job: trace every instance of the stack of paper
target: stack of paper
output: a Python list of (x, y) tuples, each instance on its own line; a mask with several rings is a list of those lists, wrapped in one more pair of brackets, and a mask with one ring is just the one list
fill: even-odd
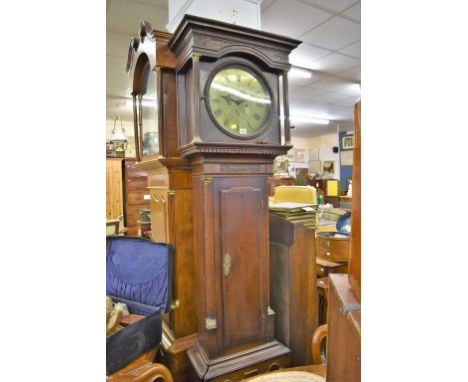
[(269, 209), (270, 213), (280, 216), (294, 224), (301, 224), (307, 227), (314, 229), (316, 228), (316, 217), (317, 205), (311, 204), (296, 203), (288, 202), (283, 203), (269, 204)]

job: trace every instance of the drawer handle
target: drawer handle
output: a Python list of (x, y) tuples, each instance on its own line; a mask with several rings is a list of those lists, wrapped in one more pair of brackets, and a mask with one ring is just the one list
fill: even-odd
[(248, 378), (252, 376), (259, 375), (258, 369), (254, 369), (244, 373), (244, 378)]
[(332, 254), (330, 252), (326, 252), (326, 255), (329, 256)]

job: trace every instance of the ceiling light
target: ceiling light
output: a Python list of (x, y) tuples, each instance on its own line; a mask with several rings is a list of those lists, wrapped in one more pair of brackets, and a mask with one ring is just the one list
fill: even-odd
[[(107, 147), (108, 154), (113, 154), (117, 157), (125, 157), (125, 151), (127, 147), (128, 143), (127, 138), (125, 134), (125, 129), (123, 128), (122, 121), (119, 114), (114, 120), (114, 127), (110, 135), (108, 149)], [(120, 123), (120, 130), (117, 130), (116, 124), (118, 120)]]
[(288, 78), (300, 78), (304, 79), (311, 78), (312, 76), (312, 71), (292, 66), (288, 73)]
[[(303, 123), (320, 124), (325, 125), (329, 124), (330, 120), (323, 118), (314, 117), (308, 116), (294, 115), (290, 115), (290, 123)], [(280, 115), (280, 120), (284, 122), (284, 115)]]
[(293, 115), (289, 118), (295, 123), (308, 123), (315, 124), (328, 125), (330, 121), (327, 119), (320, 118), (307, 116)]

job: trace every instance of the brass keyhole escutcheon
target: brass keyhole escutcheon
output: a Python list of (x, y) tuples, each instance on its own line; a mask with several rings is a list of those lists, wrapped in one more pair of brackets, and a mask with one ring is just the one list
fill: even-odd
[(231, 264), (232, 264), (231, 257), (229, 254), (225, 254), (223, 260), (223, 274), (225, 277), (229, 276), (230, 272)]

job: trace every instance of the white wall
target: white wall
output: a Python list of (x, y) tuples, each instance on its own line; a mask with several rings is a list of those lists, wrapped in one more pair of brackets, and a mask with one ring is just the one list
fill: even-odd
[(309, 140), (306, 138), (291, 137), (291, 144), (294, 146), (293, 149), (301, 149), (305, 150), (305, 161), (303, 162), (295, 162), (296, 167), (299, 168), (308, 168), (309, 152), (310, 147), (309, 146)]
[(334, 176), (336, 179), (340, 179), (340, 170), (339, 153), (333, 153), (332, 147), (339, 146), (339, 138), (338, 133), (330, 133), (308, 139), (308, 142), (310, 149), (319, 148), (319, 158), (322, 162), (326, 160), (334, 160)]

